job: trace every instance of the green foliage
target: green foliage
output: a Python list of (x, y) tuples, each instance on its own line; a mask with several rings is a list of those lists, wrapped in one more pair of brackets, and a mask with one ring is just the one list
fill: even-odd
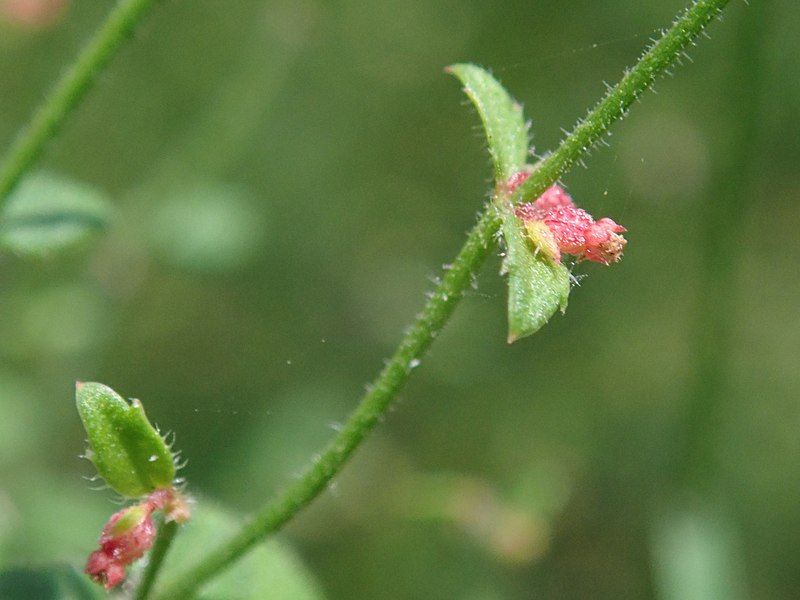
[(506, 245), (506, 255), (504, 259), (504, 268), (508, 273), (508, 342), (511, 343), (520, 338), (533, 334), (546, 324), (558, 309), (563, 313), (566, 309), (570, 290), (570, 273), (563, 264), (554, 262), (542, 252), (538, 252), (531, 248), (531, 244), (524, 236), (517, 218), (510, 210), (503, 215), (503, 222), (501, 227)]
[(89, 440), (90, 450), (88, 455), (107, 484), (125, 497), (140, 497), (157, 489), (172, 485), (175, 474), (175, 465), (169, 448), (158, 432), (149, 422), (140, 401), (134, 400), (129, 404), (111, 388), (98, 383), (80, 383), (76, 384), (76, 401), (78, 410)]
[(464, 91), (478, 110), (485, 132), (489, 149), (493, 162), (495, 178), (498, 185), (503, 183), (512, 175), (524, 167), (528, 154), (528, 136), (521, 105), (512, 98), (498, 81), (482, 68), (471, 64), (457, 64), (448, 67), (447, 71), (458, 77), (464, 86)]
[(570, 289), (569, 271), (562, 264), (553, 262), (528, 243), (504, 189), (504, 184), (510, 176), (524, 168), (527, 155), (528, 138), (521, 107), (487, 71), (473, 65), (459, 64), (448, 69), (464, 83), (464, 89), (481, 116), (496, 177), (496, 193), (495, 204), (502, 218), (501, 230), (506, 246), (503, 270), (508, 274), (508, 343), (537, 332), (559, 310), (565, 312)]
[[(6, 559), (47, 560), (56, 552), (73, 560), (92, 549), (108, 505), (80, 529), (78, 516), (104, 500), (100, 493), (63, 494), (57, 479), (80, 470), (62, 391), (76, 372), (104, 372), (146, 388), (168, 390), (156, 412), (181, 417), (181, 442), (192, 446), (191, 485), (250, 508), (261, 498), (232, 474), (220, 452), (244, 431), (263, 436), (256, 414), (324, 438), (346, 410), (318, 396), (299, 403), (280, 399), (314, 381), (345, 394), (363, 384), (365, 357), (385, 354), (387, 339), (375, 335), (376, 324), (395, 334), (417, 310), (423, 277), (448, 254), (469, 216), (460, 210), (484, 190), (483, 157), (469, 149), (452, 118), (452, 93), (434, 75), (453, 56), (487, 56), (536, 116), (538, 150), (548, 149), (626, 56), (633, 57), (663, 15), (663, 2), (586, 4), (574, 11), (552, 2), (509, 15), (478, 2), (430, 4), (416, 0), (342, 12), (311, 2), (230, 5), (223, 18), (209, 3), (160, 9), (109, 77), (101, 77), (91, 105), (69, 125), (69, 141), (53, 145), (49, 162), (124, 194), (124, 236), (87, 267), (77, 262), (55, 273), (2, 259), (4, 346), (17, 345), (26, 334), (27, 298), (72, 283), (103, 295), (104, 343), (58, 355), (33, 349), (6, 363), (34, 389), (29, 405), (40, 431), (25, 431), (35, 450), (10, 449), (0, 480), (0, 530), (13, 521), (18, 542)], [(416, 371), (394, 434), (369, 448), (370, 460), (385, 466), (392, 458), (419, 465), (479, 466), (487, 480), (513, 485), (521, 471), (534, 464), (578, 466), (577, 493), (557, 527), (545, 564), (507, 568), (474, 556), (452, 528), (411, 525), (376, 502), (362, 461), (298, 523), (297, 538), (336, 597), (424, 596), (513, 598), (574, 596), (608, 598), (652, 596), (650, 555), (643, 548), (641, 517), (666, 486), (659, 476), (671, 439), (668, 427), (678, 416), (682, 381), (694, 364), (686, 352), (692, 290), (708, 291), (695, 261), (719, 271), (692, 224), (705, 201), (727, 206), (729, 195), (708, 190), (708, 171), (720, 169), (730, 126), (722, 121), (739, 94), (719, 95), (714, 84), (723, 72), (751, 82), (727, 53), (728, 31), (720, 26), (709, 45), (690, 52), (700, 61), (666, 84), (614, 138), (614, 152), (600, 152), (569, 177), (572, 190), (586, 198), (607, 189), (606, 207), (629, 211), (641, 245), (615, 277), (594, 277), (583, 313), (530, 344), (508, 350), (497, 344), (496, 278), (484, 278), (437, 341), (441, 350)], [(791, 257), (796, 240), (789, 225), (797, 215), (779, 193), (752, 197), (735, 187), (736, 195), (770, 209), (744, 226), (757, 243), (730, 279), (758, 282), (730, 297), (764, 307), (753, 320), (736, 321), (740, 336), (714, 342), (736, 358), (725, 398), (726, 428), (703, 429), (726, 460), (738, 505), (737, 520), (749, 533), (748, 571), (766, 596), (790, 598), (797, 587), (796, 530), (796, 436), (791, 425), (797, 387), (793, 357)], [(251, 186), (275, 234), (255, 269), (215, 279), (148, 259), (162, 250), (134, 232), (148, 231), (165, 196), (138, 189), (143, 167), (160, 167), (181, 154), (193, 177), (221, 154), (226, 160), (222, 180)], [(102, 17), (103, 6), (72, 2), (65, 26), (43, 33), (5, 36), (2, 68), (8, 89), (2, 130), (7, 140), (60, 62)], [(266, 109), (259, 117), (218, 104), (215, 89), (231, 96), (230, 73), (243, 56), (269, 69), (286, 62), (288, 76), (270, 83), (270, 95), (241, 83), (238, 95)], [(774, 88), (752, 86), (766, 104), (756, 126), (761, 137), (775, 135), (796, 110), (790, 76)], [(797, 186), (795, 147), (782, 145), (783, 163), (751, 142), (747, 158), (784, 192)], [(216, 134), (183, 147), (179, 132), (197, 130), (208, 110), (246, 130), (220, 150)], [(252, 44), (248, 30), (275, 31), (301, 51)], [(373, 313), (363, 309), (386, 297), (384, 281), (398, 280), (412, 278)], [(771, 47), (796, 45), (789, 26), (770, 30)], [(577, 338), (594, 352), (578, 363), (563, 358)], [(274, 451), (284, 457), (298, 451), (294, 438), (277, 434)], [(748, 18), (753, 8), (739, 2), (728, 21)], [(153, 56), (164, 57), (166, 78), (153, 75)], [(643, 149), (632, 133), (646, 130), (653, 145)], [(778, 16), (793, 8), (786, 2), (767, 11)], [(715, 115), (710, 138), (703, 115)], [(308, 413), (311, 402), (333, 413)], [(676, 247), (686, 268), (675, 269)], [(311, 38), (297, 30), (310, 24)]]
[(90, 186), (50, 173), (39, 172), (28, 176), (14, 191), (0, 214), (0, 246), (20, 255), (31, 256), (46, 256), (79, 244), (96, 232), (105, 228), (110, 218), (111, 208), (106, 196)]
[[(314, 579), (291, 550), (279, 541), (273, 540), (257, 547), (240, 561), (201, 588), (196, 597), (200, 600), (258, 600), (265, 597), (274, 600), (322, 600), (323, 595)], [(199, 550), (213, 546), (220, 540), (230, 536), (238, 527), (236, 519), (206, 499), (201, 499), (193, 510), (192, 520), (182, 526), (162, 566), (162, 575), (165, 581), (176, 571), (185, 569), (196, 560)]]

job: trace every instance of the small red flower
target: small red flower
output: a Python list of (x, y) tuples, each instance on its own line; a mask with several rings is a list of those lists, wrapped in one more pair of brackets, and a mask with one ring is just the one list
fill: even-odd
[[(522, 221), (529, 238), (536, 246), (556, 262), (560, 262), (562, 253), (574, 255), (580, 260), (588, 260), (607, 265), (618, 261), (627, 242), (621, 234), (627, 230), (607, 217), (595, 221), (589, 213), (577, 207), (564, 189), (557, 185), (549, 187), (534, 203), (522, 203), (516, 209), (515, 213)], [(509, 189), (515, 189), (528, 177), (525, 171), (512, 176), (507, 185)], [(521, 173), (525, 175), (520, 182)]]
[(94, 581), (103, 585), (108, 590), (120, 584), (126, 578), (126, 567), (143, 556), (153, 545), (156, 535), (156, 529), (152, 516), (155, 511), (163, 511), (165, 518), (180, 523), (187, 521), (189, 517), (189, 510), (186, 498), (173, 488), (163, 488), (155, 491), (139, 504), (127, 507), (113, 514), (103, 528), (99, 541), (100, 549), (91, 553), (87, 561), (85, 571)]
[(620, 260), (627, 240), (619, 234), (626, 232), (626, 228), (616, 223), (611, 218), (602, 218), (594, 223), (586, 232), (586, 244), (585, 257), (589, 260), (607, 265)]
[(123, 581), (126, 574), (126, 566), (141, 557), (152, 545), (157, 532), (152, 517), (153, 507), (151, 503), (146, 502), (120, 510), (111, 517), (105, 526), (99, 539), (100, 549), (90, 554), (85, 571), (97, 582), (103, 584), (106, 589), (111, 589)]

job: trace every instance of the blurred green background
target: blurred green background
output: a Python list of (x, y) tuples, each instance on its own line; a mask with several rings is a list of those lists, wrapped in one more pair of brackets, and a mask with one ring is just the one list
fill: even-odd
[[(245, 516), (291, 481), (336, 431), (422, 304), (443, 264), (452, 259), (490, 188), (490, 170), (476, 115), (442, 67), (465, 59), (490, 67), (532, 118), (536, 153), (547, 152), (674, 16), (685, 0), (629, 2), (426, 0), (221, 2), (163, 1), (114, 60), (39, 164), (43, 169), (95, 187), (115, 206), (111, 228), (81, 249), (40, 260), (0, 254), (0, 558), (4, 564), (81, 563), (115, 505), (110, 491), (89, 491), (90, 464), (79, 459), (85, 439), (73, 403), (74, 380), (97, 380), (144, 401), (151, 419), (176, 435), (190, 489)], [(638, 103), (609, 140), (563, 180), (575, 199), (597, 216), (611, 216), (629, 228), (626, 258), (611, 269), (582, 264), (566, 317), (556, 317), (537, 336), (505, 345), (505, 294), (497, 257), (490, 261), (388, 416), (329, 491), (283, 532), (326, 598), (458, 598), (468, 600), (543, 598), (796, 598), (800, 580), (800, 325), (797, 315), (800, 196), (800, 9), (794, 0), (736, 0), (682, 67)], [(114, 3), (75, 1), (47, 19), (24, 20), (7, 9), (0, 18), (0, 143), (5, 147)]]

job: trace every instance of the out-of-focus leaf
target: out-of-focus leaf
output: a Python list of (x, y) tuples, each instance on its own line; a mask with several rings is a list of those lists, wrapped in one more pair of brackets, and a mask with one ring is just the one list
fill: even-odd
[(217, 183), (199, 183), (165, 196), (153, 215), (153, 221), (150, 227), (151, 243), (157, 252), (177, 267), (194, 271), (214, 273), (228, 271), (241, 267), (257, 255), (264, 238), (263, 217), (251, 197), (238, 188)]
[(80, 383), (76, 384), (76, 401), (78, 410), (89, 440), (90, 449), (89, 456), (106, 483), (123, 496), (140, 497), (157, 489), (170, 486), (175, 476), (175, 467), (169, 447), (148, 420), (141, 402), (134, 400), (130, 404), (110, 388), (100, 383)]
[(661, 600), (739, 600), (746, 597), (745, 584), (742, 579), (743, 569), (734, 531), (724, 515), (718, 511), (704, 512), (690, 506), (679, 506), (666, 513), (655, 523), (653, 539), (653, 554), (658, 595)]
[[(324, 597), (317, 583), (296, 555), (285, 544), (273, 539), (256, 547), (219, 576), (210, 581), (201, 588), (197, 596), (198, 600), (259, 600), (266, 597), (272, 600), (320, 600)], [(232, 535), (238, 528), (237, 520), (228, 513), (201, 499), (194, 508), (191, 520), (181, 528), (166, 558), (162, 571), (162, 583), (168, 581), (171, 575), (191, 566), (201, 557), (203, 548), (212, 547), (227, 536)]]
[(506, 181), (509, 177), (523, 168), (526, 162), (528, 147), (528, 136), (521, 106), (511, 97), (499, 82), (483, 69), (471, 64), (455, 64), (446, 70), (459, 78), (464, 85), (464, 90), (479, 112), (486, 134), (489, 150), (492, 157), (497, 184)]
[(559, 309), (562, 313), (566, 310), (570, 288), (570, 275), (568, 270), (563, 264), (553, 261), (542, 252), (536, 251), (524, 236), (517, 218), (510, 210), (503, 214), (502, 230), (506, 245), (506, 255), (504, 261), (504, 269), (508, 275), (508, 343), (537, 332)]
[(105, 228), (110, 218), (110, 204), (104, 195), (90, 186), (53, 174), (40, 172), (31, 175), (24, 179), (12, 194), (0, 215), (0, 245), (19, 255), (44, 256), (80, 243), (96, 232)]
[(71, 566), (59, 564), (36, 569), (30, 568), (14, 568), (0, 572), (0, 600), (98, 600), (104, 596), (99, 587), (91, 585), (88, 578), (79, 573)]

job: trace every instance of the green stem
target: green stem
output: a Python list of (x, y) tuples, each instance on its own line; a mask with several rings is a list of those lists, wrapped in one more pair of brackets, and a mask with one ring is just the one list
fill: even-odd
[(58, 131), (70, 113), (84, 97), (98, 74), (145, 14), (156, 0), (121, 0), (108, 16), (102, 25), (71, 66), (64, 74), (36, 111), (28, 125), (22, 130), (8, 152), (0, 168), (0, 207), (22, 177), (40, 155), (45, 145)]
[(697, 0), (684, 11), (658, 41), (649, 48), (633, 68), (629, 69), (624, 76), (603, 98), (573, 130), (554, 152), (543, 160), (534, 174), (520, 186), (515, 195), (516, 199), (533, 199), (541, 195), (545, 189), (570, 169), (593, 146), (606, 134), (612, 124), (626, 115), (629, 108), (658, 78), (683, 56), (692, 42), (731, 0)]
[(174, 521), (169, 521), (162, 524), (160, 528), (155, 542), (149, 556), (149, 561), (134, 595), (134, 600), (142, 600), (146, 598), (150, 591), (166, 555), (176, 534), (179, 527), (178, 523)]
[[(500, 222), (493, 208), (487, 207), (467, 237), (466, 242), (426, 304), (414, 325), (407, 332), (395, 353), (378, 376), (340, 432), (300, 478), (275, 500), (267, 504), (233, 537), (205, 555), (198, 564), (178, 576), (157, 597), (166, 599), (184, 598), (246, 553), (252, 546), (279, 529), (322, 492), (365, 437), (377, 423), (397, 393), (407, 381), (414, 366), (420, 359), (449, 318), (478, 269), (493, 248)], [(658, 76), (677, 60), (691, 42), (730, 0), (703, 0), (693, 4), (587, 116), (551, 155), (545, 158), (516, 195), (517, 199), (538, 196), (577, 162)]]

